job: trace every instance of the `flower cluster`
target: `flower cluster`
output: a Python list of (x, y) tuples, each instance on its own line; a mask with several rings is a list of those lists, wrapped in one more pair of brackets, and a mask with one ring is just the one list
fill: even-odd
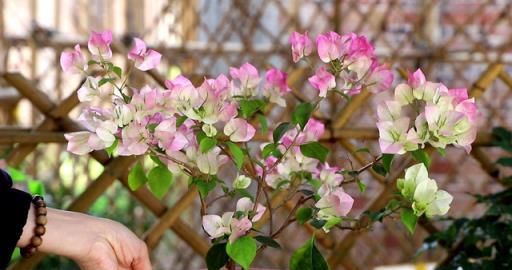
[[(167, 89), (160, 89), (148, 86), (138, 89), (129, 89), (134, 94), (128, 95), (125, 85), (117, 85), (113, 82), (121, 78), (120, 69), (107, 60), (113, 55), (110, 46), (112, 39), (112, 33), (107, 31), (100, 33), (93, 32), (89, 40), (89, 50), (94, 60), (88, 62), (77, 44), (74, 51), (64, 52), (61, 56), (61, 64), (64, 71), (71, 73), (86, 73), (90, 65), (97, 65), (107, 71), (107, 76), (99, 77), (88, 76), (85, 82), (78, 92), (78, 96), (81, 102), (92, 102), (97, 99), (110, 101), (111, 106), (106, 108), (90, 106), (85, 109), (78, 120), (89, 130), (65, 135), (69, 142), (68, 150), (77, 154), (85, 154), (91, 151), (109, 148), (118, 140), (117, 155), (140, 155), (157, 152), (173, 159), (162, 159), (175, 172), (179, 170), (179, 164), (196, 164), (201, 172), (207, 174), (216, 174), (220, 165), (226, 162), (226, 155), (220, 155), (221, 148), (216, 147), (206, 152), (199, 151), (199, 143), (196, 130), (201, 129), (207, 137), (216, 137), (219, 128), (233, 142), (247, 142), (255, 135), (255, 128), (245, 119), (239, 115), (240, 103), (262, 98), (282, 106), (286, 105), (283, 95), (292, 90), (286, 85), (287, 74), (277, 69), (273, 68), (266, 72), (264, 82), (260, 84), (260, 78), (258, 70), (248, 62), (239, 68), (230, 68), (231, 80), (223, 74), (214, 79), (206, 79), (199, 87), (195, 87), (187, 78), (181, 76), (165, 82)], [(148, 48), (141, 39), (135, 38), (133, 47), (126, 58), (133, 60), (134, 68), (144, 71), (158, 67), (161, 57), (159, 53)]]
[(202, 223), (203, 227), (212, 239), (228, 236), (230, 242), (233, 242), (240, 237), (244, 235), (253, 227), (253, 223), (261, 219), (266, 210), (264, 206), (258, 203), (254, 212), (253, 210), (254, 204), (249, 197), (243, 197), (236, 203), (236, 212), (225, 212), (222, 216), (214, 215), (207, 215), (203, 216)]
[(449, 193), (443, 190), (438, 190), (437, 184), (435, 180), (429, 178), (427, 169), (423, 163), (420, 163), (407, 168), (405, 172), (405, 178), (397, 180), (397, 186), (403, 197), (412, 203), (412, 208), (417, 216), (420, 216), (424, 214), (429, 218), (438, 215), (443, 215), (447, 213), (453, 198)]
[[(353, 33), (342, 35), (334, 32), (330, 32), (316, 37), (316, 47), (318, 55), (321, 61), (326, 64), (317, 69), (315, 75), (309, 78), (310, 84), (319, 92), (319, 97), (325, 97), (328, 91), (334, 91), (345, 96), (352, 96), (360, 93), (363, 88), (367, 88), (374, 92), (380, 92), (389, 89), (393, 80), (393, 75), (390, 69), (383, 65), (379, 65), (378, 60), (374, 52), (374, 48), (366, 37), (357, 35)], [(293, 61), (297, 62), (302, 58), (311, 54), (313, 50), (314, 45), (306, 32), (302, 34), (295, 32), (290, 36), (290, 42), (292, 45), (292, 51)]]
[[(249, 63), (229, 68), (229, 75), (220, 75), (215, 78), (206, 78), (199, 86), (181, 75), (165, 82), (162, 88), (146, 85), (140, 89), (128, 86), (131, 70), (147, 71), (158, 67), (162, 56), (147, 46), (143, 40), (136, 38), (127, 56), (130, 66), (126, 73), (112, 62), (112, 32), (106, 31), (99, 33), (93, 32), (88, 43), (90, 58), (86, 57), (79, 45), (61, 55), (61, 65), (64, 72), (83, 74), (87, 78), (77, 93), (79, 100), (86, 105), (79, 118), (86, 131), (65, 134), (69, 151), (78, 154), (105, 149), (110, 155), (129, 156), (150, 156), (154, 166), (146, 177), (142, 164), (138, 163), (129, 174), (128, 183), (134, 188), (144, 181), (158, 181), (162, 178), (172, 178), (150, 188), (161, 188), (156, 194), (165, 195), (174, 174), (184, 174), (190, 177), (190, 185), (196, 186), (200, 197), (203, 229), (215, 243), (225, 244), (228, 255), (238, 263), (236, 254), (230, 254), (231, 245), (237, 242), (256, 241), (247, 234), (266, 213), (270, 220), (277, 207), (270, 204), (269, 193), (277, 191), (287, 193), (297, 204), (282, 227), (273, 232), (273, 221), (269, 222), (269, 233), (263, 238), (273, 238), (294, 221), (301, 223), (309, 222), (314, 227), (328, 231), (335, 226), (345, 228), (341, 222), (353, 224), (357, 219), (347, 217), (353, 206), (355, 200), (343, 190), (343, 185), (354, 183), (364, 192), (364, 185), (357, 176), (364, 170), (382, 164), (376, 164), (383, 156), (357, 170), (346, 170), (326, 162), (330, 150), (319, 143), (327, 127), (311, 116), (329, 91), (340, 94), (348, 99), (366, 89), (377, 93), (389, 88), (393, 80), (392, 72), (378, 61), (373, 47), (364, 36), (353, 34), (342, 35), (332, 32), (316, 37), (316, 49), (322, 63), (309, 79), (310, 84), (319, 91), (319, 98), (314, 102), (302, 102), (294, 109), (289, 122), (283, 122), (270, 129), (265, 114), (267, 105), (273, 103), (283, 107), (287, 106), (285, 96), (291, 90), (287, 83), (287, 74), (273, 67), (263, 73)], [(426, 81), (420, 70), (410, 76), (408, 83), (397, 85), (394, 99), (378, 106), (380, 145), (383, 153), (403, 153), (416, 150), (428, 143), (435, 147), (444, 148), (451, 143), (469, 150), (476, 133), (476, 107), (473, 99), (469, 99), (465, 89), (448, 89), (441, 84)], [(405, 178), (398, 180), (398, 189), (418, 217), (424, 213), (428, 217), (445, 214), (452, 199), (448, 193), (437, 189), (436, 182), (428, 178), (427, 169), (421, 164), (407, 169)], [(295, 33), (291, 34), (292, 56), (295, 62), (310, 55), (315, 48), (307, 33)], [(220, 215), (208, 214), (208, 206), (217, 200), (228, 197), (238, 198), (235, 211), (228, 211)], [(217, 175), (226, 169), (236, 169), (236, 176), (229, 185)], [(209, 193), (220, 186), (222, 195), (210, 200)], [(249, 189), (253, 181), (256, 186), (256, 196), (252, 196)], [(257, 132), (269, 139), (262, 142), (255, 139)], [(388, 162), (384, 174), (389, 173), (390, 161), (387, 154)], [(256, 243), (252, 243), (250, 248), (255, 250)], [(408, 114), (416, 115), (412, 121)]]
[[(438, 148), (444, 148), (450, 144), (464, 148), (468, 153), (471, 149), (471, 143), (476, 139), (476, 120), (478, 113), (474, 98), (468, 98), (467, 89), (449, 89), (441, 83), (428, 82), (420, 69), (409, 75), (408, 83), (399, 84), (395, 90), (394, 100), (388, 100), (379, 105), (377, 109), (380, 148), (383, 153), (398, 154), (403, 154), (408, 151), (413, 151), (424, 147), (426, 143)], [(413, 115), (412, 118), (406, 115)]]

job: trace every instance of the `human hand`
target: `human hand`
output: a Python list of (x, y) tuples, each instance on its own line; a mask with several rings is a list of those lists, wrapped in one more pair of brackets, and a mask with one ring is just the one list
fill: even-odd
[[(39, 247), (39, 251), (58, 255), (68, 257), (76, 261), (82, 270), (151, 270), (151, 265), (149, 259), (147, 248), (144, 242), (137, 238), (131, 231), (121, 224), (111, 220), (94, 217), (83, 214), (72, 212), (53, 209), (49, 208), (47, 216), (48, 220), (46, 227), (46, 232), (43, 237), (43, 244)], [(32, 231), (35, 225), (33, 207), (32, 207), (21, 238), (17, 246), (24, 247), (28, 244), (32, 235)]]

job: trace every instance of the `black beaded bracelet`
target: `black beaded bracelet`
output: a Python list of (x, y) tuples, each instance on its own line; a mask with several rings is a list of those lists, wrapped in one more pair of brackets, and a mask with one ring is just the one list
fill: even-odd
[(45, 225), (47, 224), (47, 212), (46, 205), (44, 201), (43, 197), (39, 196), (40, 195), (35, 195), (32, 200), (32, 202), (35, 206), (35, 210), (36, 220), (35, 219), (36, 226), (34, 229), (34, 235), (31, 239), (30, 244), (26, 247), (20, 249), (20, 254), (21, 252), (22, 257), (27, 258), (31, 257), (35, 252), (36, 254), (38, 247), (43, 243), (42, 237), (46, 231)]

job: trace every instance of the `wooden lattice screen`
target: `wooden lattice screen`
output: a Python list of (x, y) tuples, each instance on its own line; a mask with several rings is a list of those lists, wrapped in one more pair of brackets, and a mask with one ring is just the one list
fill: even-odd
[[(14, 123), (12, 112), (20, 100), (30, 102), (33, 127), (28, 129), (11, 126), (0, 129), (0, 145), (14, 146), (7, 159), (10, 166), (17, 166), (32, 154), (34, 163), (43, 158), (37, 144), (65, 143), (63, 133), (82, 129), (69, 115), (78, 104), (76, 93), (68, 90), (78, 88), (82, 82), (64, 82), (58, 67), (58, 56), (63, 49), (83, 41), (90, 28), (112, 28), (119, 34), (114, 49), (119, 54), (126, 52), (121, 33), (132, 33), (144, 37), (166, 56), (164, 66), (158, 71), (140, 75), (140, 81), (162, 86), (169, 68), (177, 67), (186, 75), (199, 78), (224, 72), (229, 65), (237, 65), (249, 60), (260, 67), (275, 65), (287, 71), (292, 65), (286, 37), (291, 30), (309, 30), (314, 33), (335, 29), (342, 32), (353, 31), (368, 35), (376, 44), (378, 53), (396, 67), (411, 68), (422, 67), (433, 80), (441, 80), (450, 86), (468, 86), (483, 112), (484, 120), (471, 159), (452, 149), (445, 158), (434, 155), (434, 171), (443, 176), (441, 185), (449, 189), (458, 189), (463, 181), (468, 181), (476, 191), (496, 176), (498, 168), (493, 165), (493, 152), (486, 149), (490, 146), (489, 128), (498, 125), (512, 127), (510, 115), (512, 79), (506, 72), (510, 59), (511, 30), (510, 3), (506, 1), (309, 1), (290, 0), (224, 1), (134, 1), (77, 1), (77, 7), (70, 9), (64, 1), (55, 0), (55, 14), (60, 17), (63, 8), (69, 8), (72, 15), (83, 10), (89, 12), (85, 24), (77, 17), (73, 31), (82, 38), (64, 39), (70, 28), (63, 26), (62, 18), (54, 21), (55, 33), (33, 25), (23, 36), (13, 34), (6, 19), (14, 5), (25, 6), (33, 21), (37, 22), (37, 10), (42, 4), (37, 0), (17, 1), (0, 0), (0, 6), (4, 11), (0, 26), (1, 47), (7, 52), (0, 66), (1, 76), (0, 85), (14, 87), (19, 95), (9, 95), (9, 109), (6, 123)], [(413, 237), (406, 235), (398, 223), (389, 220), (371, 231), (336, 232), (318, 237), (330, 264), (348, 269), (367, 269), (371, 266), (390, 263), (408, 262), (426, 233), (435, 232), (437, 224), (421, 223), (423, 229)], [(332, 162), (346, 165), (367, 163), (368, 156), (355, 150), (364, 145), (374, 149), (378, 131), (370, 125), (374, 118), (374, 104), (383, 97), (374, 97), (368, 92), (364, 92), (347, 104), (333, 98), (316, 116), (326, 123), (328, 131), (322, 141), (333, 149)], [(173, 192), (177, 203), (169, 204), (157, 199), (144, 187), (130, 194), (146, 209), (157, 217), (156, 222), (142, 235), (151, 249), (156, 248), (165, 232), (170, 230), (195, 252), (187, 260), (194, 261), (196, 266), (209, 248), (209, 241), (196, 224), (183, 218), (184, 213), (197, 213), (196, 190)], [(117, 179), (127, 188), (127, 172), (134, 159), (123, 157), (110, 158), (103, 152), (93, 152), (90, 157), (105, 166), (104, 171), (69, 205), (68, 209), (85, 212)], [(382, 208), (394, 189), (396, 179), (411, 162), (407, 159), (397, 160), (394, 174), (384, 178), (370, 170), (363, 180), (369, 185), (366, 193), (356, 198), (356, 213)], [(308, 73), (302, 68), (289, 74), (289, 83), (294, 91), (287, 102), (294, 104), (297, 100), (310, 99), (312, 92), (304, 86)], [(312, 228), (293, 227), (281, 237), (286, 255), (304, 241)], [(289, 256), (273, 256), (267, 250), (258, 264), (264, 266), (285, 267)], [(44, 257), (40, 255), (13, 265), (11, 269), (31, 269)], [(294, 204), (280, 192), (272, 197), (272, 203), (289, 210)], [(477, 175), (478, 181), (458, 172), (477, 165), (487, 176)], [(467, 210), (469, 201), (461, 201), (459, 215)], [(48, 88), (45, 78), (51, 76), (55, 78), (55, 83)], [(282, 120), (277, 113), (271, 115), (272, 124)], [(441, 259), (443, 254), (429, 254), (426, 259)], [(49, 64), (46, 68), (40, 68), (41, 57)], [(116, 25), (115, 20), (124, 20), (123, 26)], [(386, 250), (385, 244), (393, 246), (394, 251)], [(397, 69), (398, 81), (404, 69)], [(26, 65), (15, 60), (26, 59)], [(103, 10), (105, 14), (96, 14), (96, 10)], [(143, 17), (148, 13), (154, 14), (151, 18)], [(42, 56), (49, 49), (51, 56)], [(188, 263), (180, 269), (190, 269)], [(259, 227), (267, 221), (264, 217)]]

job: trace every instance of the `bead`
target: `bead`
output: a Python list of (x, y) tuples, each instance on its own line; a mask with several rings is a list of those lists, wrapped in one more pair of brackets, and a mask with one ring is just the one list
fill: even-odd
[(45, 202), (42, 200), (36, 200), (35, 202), (34, 200), (34, 205), (37, 207), (46, 207)]
[(20, 251), (20, 252), (22, 256), (22, 257), (27, 258), (31, 257), (37, 250), (37, 248), (36, 247), (28, 246), (30, 247), (22, 248)]
[(39, 247), (42, 243), (42, 238), (39, 236), (35, 236), (31, 238), (31, 245), (34, 247)]
[(34, 230), (35, 235), (40, 236), (44, 235), (46, 231), (45, 227), (41, 225), (38, 225)]
[(39, 225), (46, 225), (47, 223), (47, 217), (45, 216), (37, 216), (36, 219), (36, 224)]
[(43, 207), (41, 208), (37, 208), (36, 210), (36, 214), (37, 216), (46, 215), (47, 213), (47, 209)]

